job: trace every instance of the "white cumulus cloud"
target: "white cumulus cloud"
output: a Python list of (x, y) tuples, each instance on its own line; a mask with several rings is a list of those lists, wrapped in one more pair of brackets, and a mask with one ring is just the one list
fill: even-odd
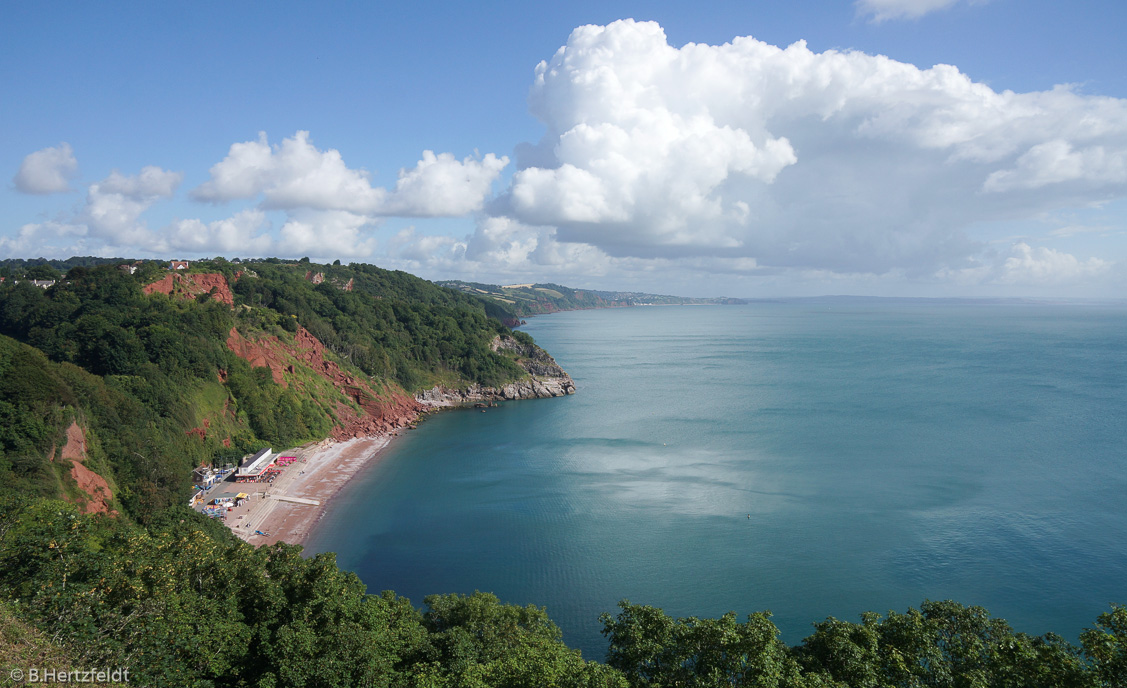
[(1112, 263), (1096, 258), (1081, 260), (1071, 254), (1046, 247), (1032, 247), (1024, 242), (1019, 242), (1012, 247), (1010, 256), (1005, 259), (1001, 273), (996, 280), (1001, 283), (1041, 286), (1046, 285), (1068, 285), (1101, 275), (1109, 271)]
[(427, 151), (413, 169), (401, 170), (394, 190), (371, 185), (371, 176), (366, 170), (347, 167), (339, 150), (331, 149), (323, 151), (313, 146), (308, 131), (301, 131), (272, 147), (263, 132), (257, 140), (233, 144), (225, 158), (210, 169), (210, 179), (191, 192), (192, 199), (208, 202), (221, 202), (262, 196), (264, 208), (340, 211), (369, 216), (461, 216), (481, 208), (501, 170), (508, 164), (508, 158), (487, 154), (483, 159), (468, 157), (459, 161), (452, 154)]
[(139, 216), (159, 200), (172, 197), (182, 180), (183, 174), (164, 170), (155, 166), (147, 166), (136, 176), (125, 176), (115, 170), (105, 179), (89, 186), (85, 207), (78, 218), (88, 226), (91, 235), (100, 237), (117, 246), (135, 246), (145, 248), (152, 246), (153, 237)]
[(400, 169), (395, 189), (387, 195), (382, 206), (375, 210), (376, 214), (402, 216), (462, 216), (482, 209), (484, 202), (492, 193), (492, 185), (509, 161), (507, 156), (498, 157), (491, 153), (479, 160), (469, 157), (459, 161), (450, 153), (436, 154), (426, 149), (422, 158), (413, 169)]
[(341, 210), (324, 211), (302, 211), (291, 214), (281, 229), (277, 247), (282, 254), (291, 256), (306, 255), (316, 259), (331, 260), (342, 258), (363, 258), (369, 256), (376, 247), (376, 239), (369, 234), (374, 225), (372, 220), (365, 216)]
[(78, 164), (71, 147), (68, 143), (64, 142), (55, 147), (48, 147), (25, 156), (13, 181), (15, 188), (22, 192), (32, 194), (49, 194), (70, 191), (69, 182), (77, 176)]
[(22, 226), (14, 236), (0, 238), (0, 256), (19, 258), (25, 258), (32, 255), (48, 257), (67, 257), (75, 255), (88, 255), (92, 252), (85, 240), (87, 229), (84, 225), (61, 221), (50, 221), (39, 223), (29, 223)]
[(1017, 189), (1037, 189), (1042, 187), (1076, 181), (1097, 185), (1121, 186), (1127, 183), (1127, 148), (1110, 150), (1103, 145), (1091, 145), (1076, 150), (1069, 141), (1058, 139), (1033, 146), (1017, 160), (1013, 168), (992, 172), (984, 184), (985, 191), (1000, 192)]
[(205, 223), (197, 219), (181, 220), (173, 223), (163, 231), (164, 239), (170, 248), (204, 254), (223, 253), (254, 256), (267, 254), (274, 248), (274, 239), (265, 231), (270, 227), (265, 212), (258, 209), (247, 209), (221, 220)]
[(783, 49), (745, 36), (722, 45), (671, 46), (657, 23), (626, 20), (607, 25), (578, 27), (553, 57), (538, 66), (528, 102), (546, 129), (539, 143), (518, 147), (518, 167), (509, 189), (486, 210), (529, 226), (554, 227), (554, 242), (591, 245), (611, 257), (653, 259), (722, 258), (754, 270), (785, 269), (847, 273), (923, 275), (972, 267), (984, 246), (965, 231), (972, 226), (1127, 197), (1127, 100), (1082, 95), (1068, 86), (1032, 93), (998, 92), (945, 64), (928, 69), (854, 51), (813, 52), (801, 41)]
[(191, 196), (196, 200), (215, 202), (253, 198), (263, 193), (266, 208), (306, 208), (360, 211), (378, 205), (386, 191), (371, 187), (367, 171), (348, 168), (338, 150), (319, 151), (310, 141), (308, 131), (298, 131), (293, 138), (284, 139), (280, 145), (271, 147), (264, 132), (257, 141), (232, 144), (226, 158), (210, 168), (211, 179), (192, 191)]

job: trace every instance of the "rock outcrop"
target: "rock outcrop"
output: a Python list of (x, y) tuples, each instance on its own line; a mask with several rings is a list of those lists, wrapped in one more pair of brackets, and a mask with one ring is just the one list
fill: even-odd
[(463, 389), (452, 389), (438, 386), (415, 394), (416, 401), (429, 406), (447, 406), (478, 402), (556, 397), (575, 394), (574, 382), (546, 351), (534, 345), (527, 345), (509, 336), (497, 336), (491, 344), (492, 351), (507, 351), (517, 355), (517, 364), (528, 373), (527, 377), (501, 387), (488, 387), (477, 384)]
[[(233, 327), (230, 331), (226, 344), (229, 349), (237, 355), (250, 363), (252, 367), (268, 367), (271, 371), (274, 382), (286, 386), (283, 374), (286, 363), (284, 354), (285, 350), (276, 337), (270, 337), (260, 341), (249, 340), (245, 338)], [(226, 377), (225, 370), (221, 377)]]
[(477, 384), (461, 389), (437, 387), (419, 392), (413, 398), (396, 387), (377, 395), (368, 382), (345, 371), (336, 363), (326, 359), (324, 345), (306, 329), (299, 328), (290, 346), (273, 336), (251, 341), (232, 327), (227, 340), (228, 348), (255, 366), (269, 368), (276, 383), (286, 385), (285, 373), (294, 373), (295, 365), (306, 367), (329, 381), (360, 409), (339, 401), (333, 410), (339, 422), (330, 435), (336, 441), (386, 434), (413, 424), (427, 407), (455, 406), (467, 403), (566, 396), (575, 392), (574, 382), (547, 352), (533, 345), (526, 345), (509, 336), (495, 338), (491, 345), (492, 351), (504, 351), (516, 356), (516, 362), (528, 373), (526, 377), (498, 388)]
[(72, 422), (66, 433), (67, 440), (61, 452), (60, 460), (69, 460), (71, 464), (71, 477), (87, 498), (83, 509), (85, 513), (106, 513), (115, 517), (117, 513), (111, 506), (113, 498), (108, 482), (100, 475), (86, 467), (83, 462), (86, 456), (85, 434), (77, 422)]
[(383, 435), (413, 424), (418, 418), (422, 405), (413, 398), (405, 394), (394, 393), (379, 399), (361, 397), (359, 402), (364, 415), (358, 414), (350, 407), (344, 404), (337, 404), (336, 413), (340, 423), (331, 434), (332, 440), (341, 441), (356, 438)]
[(142, 287), (145, 294), (161, 293), (186, 299), (194, 298), (202, 294), (210, 294), (214, 299), (233, 307), (233, 296), (226, 278), (222, 275), (217, 273), (192, 273), (188, 274), (174, 273), (169, 273), (162, 279)]

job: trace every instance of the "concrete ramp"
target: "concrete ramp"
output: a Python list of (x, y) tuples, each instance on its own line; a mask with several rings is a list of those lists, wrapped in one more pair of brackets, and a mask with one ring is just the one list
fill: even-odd
[(271, 495), (272, 498), (279, 501), (283, 501), (306, 505), (319, 506), (320, 502), (319, 500), (279, 495)]

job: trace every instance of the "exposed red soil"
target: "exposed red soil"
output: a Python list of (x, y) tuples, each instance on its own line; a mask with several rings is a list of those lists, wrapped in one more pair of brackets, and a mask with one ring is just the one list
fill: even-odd
[(332, 431), (332, 438), (339, 441), (359, 437), (372, 436), (389, 432), (412, 423), (423, 408), (414, 398), (398, 389), (380, 397), (367, 382), (342, 370), (338, 364), (324, 358), (325, 346), (305, 328), (298, 329), (292, 346), (287, 346), (273, 336), (257, 341), (247, 340), (233, 327), (226, 342), (229, 348), (256, 367), (268, 367), (276, 384), (286, 385), (285, 372), (294, 372), (294, 366), (288, 360), (295, 359), (331, 383), (360, 407), (360, 414), (344, 403), (338, 403), (335, 410), (340, 424)]
[(227, 343), (228, 348), (240, 357), (246, 360), (254, 367), (266, 367), (270, 368), (274, 382), (286, 386), (283, 374), (284, 363), (279, 355), (284, 349), (276, 337), (270, 337), (259, 342), (249, 340), (245, 338), (233, 327), (230, 331)]
[(110, 507), (112, 500), (112, 493), (106, 480), (101, 476), (89, 469), (82, 463), (86, 457), (85, 440), (84, 433), (76, 422), (72, 422), (67, 431), (67, 441), (62, 450), (60, 459), (72, 461), (71, 475), (79, 487), (88, 497), (84, 509), (85, 513), (106, 513), (115, 517), (118, 513)]
[(223, 275), (216, 273), (196, 273), (190, 274), (168, 273), (164, 278), (145, 286), (142, 291), (146, 294), (160, 293), (187, 299), (194, 298), (201, 294), (211, 293), (214, 299), (224, 303), (229, 306), (233, 306), (233, 297), (226, 279)]
[(191, 429), (185, 432), (189, 436), (197, 436), (202, 441), (206, 439), (207, 431), (210, 426), (210, 420), (205, 418), (201, 427)]

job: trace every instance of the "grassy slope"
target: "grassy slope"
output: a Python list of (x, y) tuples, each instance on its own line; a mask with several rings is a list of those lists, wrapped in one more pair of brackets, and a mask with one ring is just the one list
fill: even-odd
[[(90, 668), (82, 658), (77, 658), (63, 648), (54, 643), (46, 634), (20, 619), (9, 603), (0, 602), (0, 686), (21, 685), (13, 680), (13, 671), (18, 670), (23, 671), (26, 679), (27, 672), (31, 667), (61, 671), (77, 670)], [(124, 688), (130, 684), (115, 682), (97, 683), (97, 685)]]

